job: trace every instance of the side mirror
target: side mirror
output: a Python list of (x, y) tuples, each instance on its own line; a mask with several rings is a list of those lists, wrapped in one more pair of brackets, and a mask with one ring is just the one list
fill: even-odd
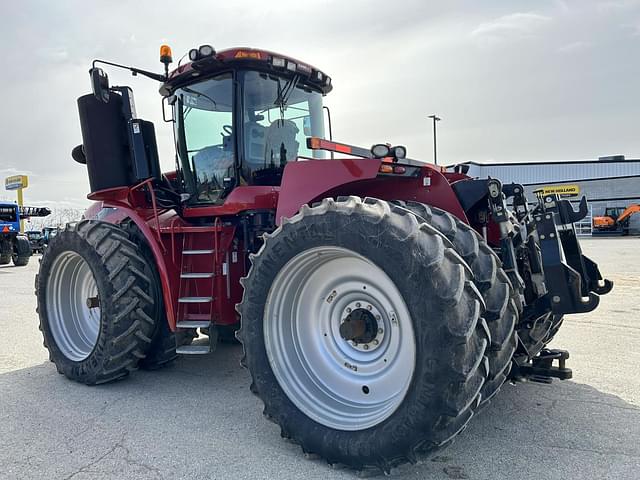
[(95, 67), (90, 69), (89, 73), (91, 78), (92, 92), (96, 98), (104, 103), (108, 103), (110, 95), (109, 88), (109, 83), (107, 74), (100, 68)]

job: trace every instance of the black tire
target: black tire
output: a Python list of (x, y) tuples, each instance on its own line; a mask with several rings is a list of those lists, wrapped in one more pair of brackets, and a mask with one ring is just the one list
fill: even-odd
[(5, 265), (10, 263), (12, 259), (12, 258), (11, 254), (3, 254), (5, 255), (0, 255), (0, 265)]
[(120, 227), (127, 231), (129, 237), (137, 246), (142, 256), (145, 260), (145, 273), (151, 280), (151, 291), (154, 302), (152, 317), (155, 323), (155, 327), (151, 337), (151, 341), (145, 352), (145, 358), (140, 360), (139, 367), (144, 370), (157, 370), (171, 365), (177, 359), (176, 346), (176, 334), (170, 330), (165, 310), (160, 278), (156, 266), (153, 254), (144, 236), (132, 221), (122, 222)]
[[(237, 335), (244, 348), (243, 365), (247, 366), (252, 376), (251, 390), (264, 402), (264, 414), (281, 426), (281, 435), (300, 445), (305, 453), (317, 454), (331, 464), (341, 464), (360, 470), (373, 468), (388, 472), (393, 467), (408, 461), (415, 462), (417, 452), (433, 451), (448, 444), (464, 429), (480, 403), (480, 392), (488, 373), (488, 362), (484, 354), (489, 342), (488, 328), (481, 315), (484, 307), (482, 297), (471, 280), (471, 272), (453, 248), (448, 247), (441, 235), (426, 223), (419, 224), (414, 214), (381, 200), (349, 198), (327, 199), (312, 207), (303, 206), (300, 212), (265, 238), (265, 242), (256, 256), (252, 256), (252, 267), (243, 282), (245, 294), (237, 309), (241, 315), (241, 329)], [(398, 407), (388, 418), (369, 428), (349, 431), (330, 428), (313, 420), (302, 412), (285, 393), (273, 372), (265, 347), (263, 316), (267, 297), (274, 278), (290, 259), (310, 248), (336, 246), (355, 252), (373, 262), (392, 280), (403, 297), (412, 319), (416, 345), (415, 370), (408, 390)]]
[[(41, 330), (44, 338), (44, 346), (49, 350), (50, 360), (56, 365), (58, 372), (73, 380), (89, 385), (100, 384), (123, 378), (137, 368), (139, 360), (143, 359), (154, 330), (152, 286), (152, 279), (144, 273), (148, 266), (137, 245), (130, 240), (128, 234), (117, 226), (100, 221), (86, 220), (75, 224), (69, 224), (51, 241), (41, 262), (39, 273), (36, 277), (36, 291)], [(47, 299), (50, 294), (48, 280), (59, 256), (68, 253), (80, 256), (89, 267), (97, 286), (98, 297), (109, 301), (100, 302), (101, 309), (97, 339), (93, 348), (85, 359), (74, 361), (60, 348), (52, 331)]]
[(29, 259), (32, 254), (30, 243), (27, 237), (18, 234), (14, 241), (14, 248), (12, 256), (12, 260), (15, 266), (24, 266), (28, 265)]
[(486, 305), (485, 318), (491, 334), (491, 344), (486, 354), (489, 360), (490, 372), (482, 391), (482, 402), (483, 406), (498, 392), (508, 377), (512, 364), (512, 359), (517, 346), (515, 327), (518, 321), (518, 311), (514, 298), (514, 291), (498, 257), (480, 235), (471, 227), (446, 211), (422, 203), (397, 201), (395, 204), (410, 211), (445, 235), (457, 252), (469, 265), (474, 275), (474, 281), (482, 295)]

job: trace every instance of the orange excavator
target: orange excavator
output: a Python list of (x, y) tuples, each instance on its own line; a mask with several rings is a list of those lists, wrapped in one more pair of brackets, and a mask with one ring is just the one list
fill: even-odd
[(593, 217), (593, 224), (592, 235), (629, 235), (629, 225), (630, 217), (635, 213), (640, 212), (640, 204), (634, 204), (627, 207), (610, 207), (606, 208), (604, 216)]

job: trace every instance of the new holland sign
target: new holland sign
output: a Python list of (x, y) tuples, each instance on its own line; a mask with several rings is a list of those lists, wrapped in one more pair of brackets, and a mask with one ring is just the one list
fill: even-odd
[(545, 186), (541, 188), (543, 195), (552, 194), (556, 194), (570, 196), (574, 196), (579, 195), (580, 189), (578, 185), (554, 185), (552, 186)]
[(28, 177), (25, 175), (17, 175), (13, 176), (5, 178), (5, 190), (16, 190), (23, 189), (28, 187)]

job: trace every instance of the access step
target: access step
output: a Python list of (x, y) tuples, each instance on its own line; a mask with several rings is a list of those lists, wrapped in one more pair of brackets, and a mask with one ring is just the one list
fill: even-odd
[(193, 273), (182, 273), (179, 278), (186, 279), (203, 279), (212, 278), (214, 277), (214, 273), (207, 272), (197, 273), (191, 272)]
[(208, 303), (212, 302), (213, 298), (214, 297), (182, 297), (178, 299), (179, 304), (180, 303)]
[(215, 253), (213, 249), (194, 249), (192, 250), (183, 250), (182, 253), (184, 255), (203, 255)]
[(199, 321), (193, 320), (183, 320), (177, 322), (176, 325), (177, 328), (193, 329), (196, 328), (207, 328), (211, 326), (211, 322), (206, 320)]
[(184, 345), (176, 348), (176, 353), (184, 355), (203, 355), (207, 354), (211, 352), (210, 345)]

